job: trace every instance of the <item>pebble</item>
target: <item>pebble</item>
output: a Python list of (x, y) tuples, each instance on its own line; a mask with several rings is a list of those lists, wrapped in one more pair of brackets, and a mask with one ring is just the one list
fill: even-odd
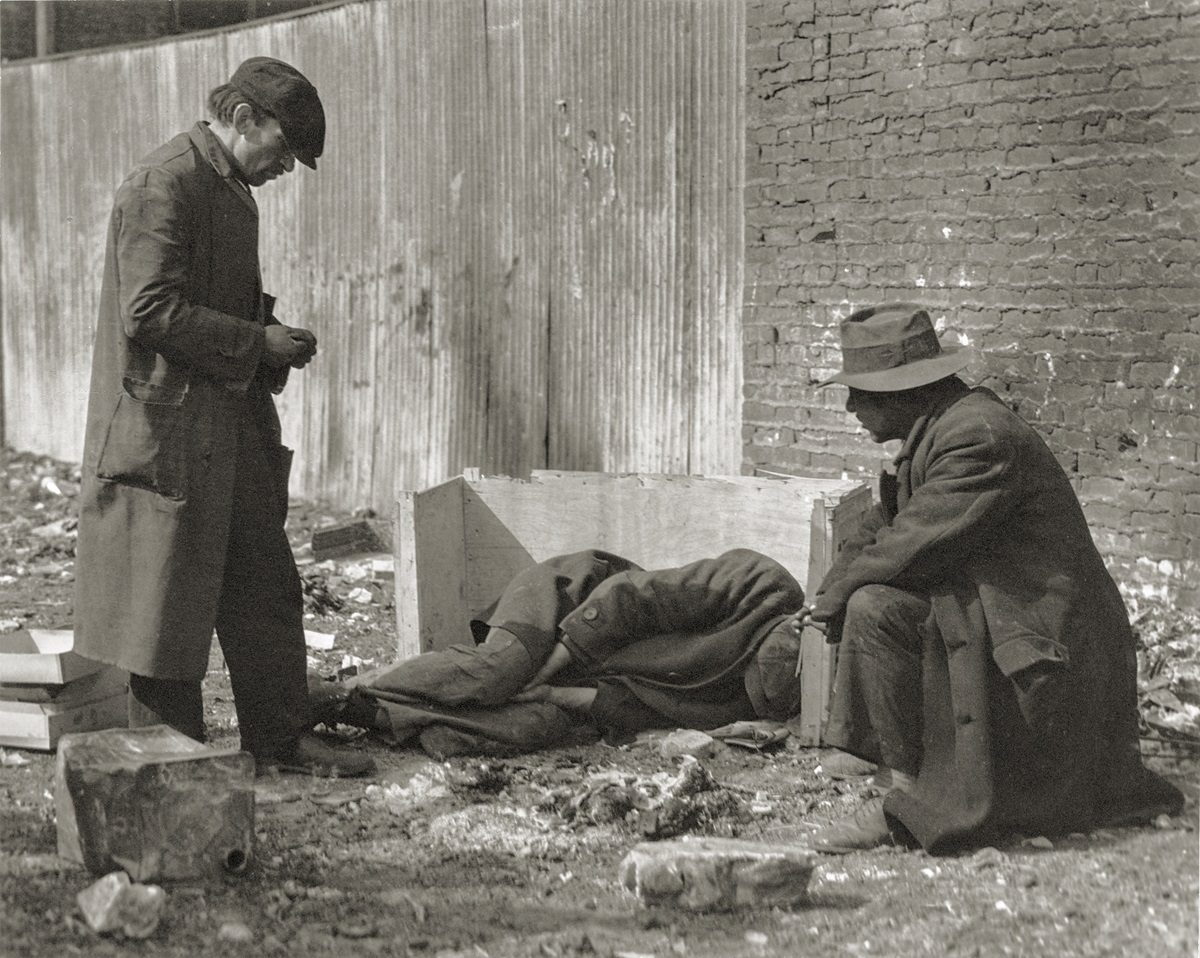
[(238, 944), (245, 944), (254, 941), (254, 933), (246, 924), (236, 921), (223, 923), (218, 932), (218, 940), (220, 941)]

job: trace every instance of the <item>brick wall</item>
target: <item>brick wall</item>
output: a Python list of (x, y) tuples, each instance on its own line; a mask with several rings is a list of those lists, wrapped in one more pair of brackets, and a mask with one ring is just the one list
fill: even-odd
[(836, 320), (856, 306), (894, 299), (922, 300), (946, 328), (982, 351), (963, 378), (992, 388), (1043, 434), (1074, 482), (1101, 550), (1124, 589), (1188, 601), (1200, 599), (1200, 409), (1196, 406), (1200, 348), (1200, 4), (1183, 0), (1029, 0), (750, 0), (747, 19), (748, 49), (744, 469), (826, 476), (872, 476), (894, 448), (873, 445), (844, 411), (842, 387), (813, 388), (839, 366)]

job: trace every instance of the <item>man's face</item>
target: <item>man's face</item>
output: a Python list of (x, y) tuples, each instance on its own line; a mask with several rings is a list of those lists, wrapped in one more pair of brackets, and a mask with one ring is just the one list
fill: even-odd
[(906, 438), (914, 422), (912, 411), (894, 393), (865, 391), (850, 387), (845, 409), (856, 416), (862, 426), (876, 443)]
[(240, 137), (234, 146), (233, 152), (241, 167), (247, 182), (252, 186), (259, 186), (293, 170), (296, 160), (288, 145), (278, 121), (272, 117), (265, 117), (256, 123), (252, 120), (243, 127)]

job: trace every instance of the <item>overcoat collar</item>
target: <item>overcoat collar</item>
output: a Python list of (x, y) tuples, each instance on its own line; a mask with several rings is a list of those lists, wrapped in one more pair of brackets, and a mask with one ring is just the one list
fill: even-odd
[(257, 214), (257, 206), (249, 187), (241, 173), (233, 163), (229, 152), (212, 131), (208, 123), (200, 120), (189, 133), (192, 142), (220, 176), (225, 179), (228, 185), (253, 212)]
[(954, 377), (937, 396), (929, 408), (915, 422), (894, 460), (895, 465), (898, 470), (901, 463), (912, 458), (918, 445), (931, 423), (941, 416), (947, 408), (972, 391), (962, 380)]

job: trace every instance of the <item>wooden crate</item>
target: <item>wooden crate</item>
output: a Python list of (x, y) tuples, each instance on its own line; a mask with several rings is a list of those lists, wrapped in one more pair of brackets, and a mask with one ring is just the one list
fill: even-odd
[[(620, 554), (648, 569), (674, 567), (736, 548), (751, 548), (777, 559), (812, 593), (843, 543), (872, 501), (869, 487), (858, 482), (799, 478), (712, 477), (536, 471), (529, 481), (482, 477), (472, 471), (423, 491), (403, 492), (397, 504), (394, 534), (396, 606), (400, 658), (472, 640), (469, 621), (488, 607), (519, 570), (554, 556), (595, 547)], [(795, 728), (805, 744), (819, 744), (827, 710), (835, 650), (813, 629), (802, 641), (802, 711)]]

